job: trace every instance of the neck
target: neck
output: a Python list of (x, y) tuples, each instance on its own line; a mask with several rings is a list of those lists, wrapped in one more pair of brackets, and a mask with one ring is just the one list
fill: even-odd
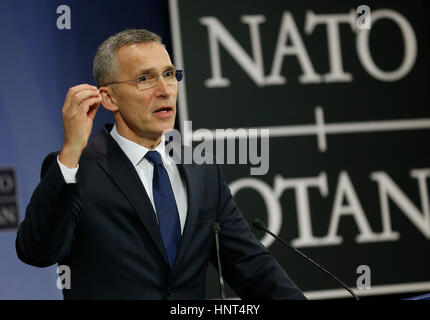
[(118, 121), (116, 121), (116, 127), (118, 132), (121, 136), (142, 146), (143, 146), (148, 149), (151, 150), (155, 149), (160, 143), (162, 139), (162, 135), (156, 136), (158, 135), (152, 135), (141, 133), (143, 134), (138, 134), (131, 129), (127, 126)]

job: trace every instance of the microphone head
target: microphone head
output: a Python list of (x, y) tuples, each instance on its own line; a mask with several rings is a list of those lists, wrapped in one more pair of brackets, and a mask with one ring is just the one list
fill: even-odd
[(260, 230), (265, 230), (266, 228), (266, 227), (260, 220), (256, 219), (253, 222), (253, 226)]
[(220, 226), (218, 222), (213, 222), (212, 225), (212, 230), (216, 232), (218, 232), (220, 230)]

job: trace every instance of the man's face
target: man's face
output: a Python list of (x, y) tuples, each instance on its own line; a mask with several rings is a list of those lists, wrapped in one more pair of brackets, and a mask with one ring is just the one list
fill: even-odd
[[(156, 139), (162, 136), (163, 130), (173, 129), (176, 113), (177, 85), (167, 85), (164, 80), (163, 76), (160, 76), (155, 87), (139, 91), (135, 83), (131, 82), (122, 84), (116, 84), (114, 90), (116, 99), (116, 103), (119, 109), (118, 115), (126, 127), (124, 129), (137, 136), (152, 139)], [(143, 74), (149, 73), (161, 75), (166, 71), (174, 68), (167, 52), (164, 47), (156, 42), (149, 42), (123, 46), (116, 52), (118, 72), (115, 81), (122, 81), (134, 79)], [(166, 112), (156, 112), (162, 107), (170, 107), (170, 111)]]

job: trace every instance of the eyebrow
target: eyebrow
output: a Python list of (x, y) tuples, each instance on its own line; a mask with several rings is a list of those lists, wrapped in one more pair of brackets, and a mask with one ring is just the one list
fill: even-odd
[[(138, 71), (136, 75), (141, 75), (149, 73), (153, 73), (157, 70), (154, 68), (148, 68), (146, 69), (142, 69)], [(172, 64), (166, 66), (162, 69), (165, 71), (168, 69), (176, 69), (176, 67)]]

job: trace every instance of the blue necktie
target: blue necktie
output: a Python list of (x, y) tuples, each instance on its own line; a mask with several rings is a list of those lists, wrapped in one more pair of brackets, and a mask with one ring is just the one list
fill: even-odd
[(174, 264), (181, 240), (181, 230), (178, 210), (169, 178), (168, 174), (162, 162), (160, 153), (156, 151), (148, 151), (144, 157), (154, 165), (153, 182), (153, 193), (154, 201), (159, 222), (160, 231), (164, 244), (171, 269), (172, 269)]

